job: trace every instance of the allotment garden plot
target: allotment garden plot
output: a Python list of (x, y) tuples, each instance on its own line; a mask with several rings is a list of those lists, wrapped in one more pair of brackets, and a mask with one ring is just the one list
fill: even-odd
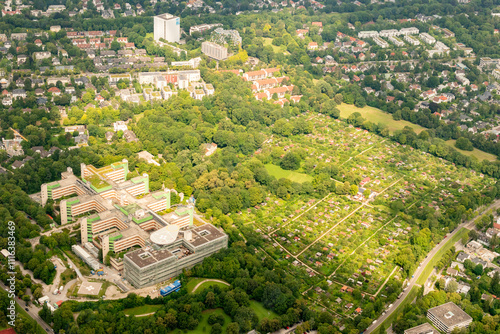
[[(315, 278), (315, 282), (327, 280), (332, 288), (354, 288), (373, 296), (377, 295), (389, 279), (399, 278), (395, 259), (400, 250), (410, 244), (412, 234), (419, 231), (421, 222), (427, 219), (426, 214), (434, 214), (454, 206), (463, 193), (479, 191), (494, 184), (494, 180), (472, 170), (457, 166), (444, 160), (321, 115), (300, 115), (314, 124), (312, 134), (287, 137), (273, 136), (260, 151), (263, 161), (275, 163), (290, 150), (306, 152), (298, 172), (308, 174), (315, 180), (319, 172), (315, 169), (333, 165), (339, 172), (331, 177), (335, 180), (337, 190), (349, 180), (358, 187), (348, 192), (336, 191), (318, 196), (295, 195), (286, 200), (269, 195), (264, 202), (240, 214), (241, 220), (261, 234), (266, 241), (265, 250), (277, 260), (294, 264), (289, 268), (305, 268), (301, 272)], [(441, 240), (448, 229), (434, 230), (433, 241)], [(403, 219), (402, 209), (415, 220)]]

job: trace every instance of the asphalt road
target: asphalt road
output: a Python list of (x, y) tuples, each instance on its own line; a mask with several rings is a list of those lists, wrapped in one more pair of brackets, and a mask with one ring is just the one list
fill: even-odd
[[(25, 306), (25, 302), (17, 298), (17, 295), (15, 299), (18, 306), (23, 309), (29, 314), (29, 316), (35, 320), (42, 328), (46, 333), (54, 333), (54, 332), (48, 324), (46, 324), (44, 320), (39, 317), (37, 307), (32, 304), (31, 305), (27, 307)], [(7, 287), (0, 280), (0, 287), (5, 290)], [(26, 307), (28, 310), (26, 311)]]
[(414, 278), (411, 278), (407, 284), (402, 296), (394, 302), (392, 307), (385, 314), (378, 318), (376, 323), (369, 326), (367, 330), (363, 333), (368, 334), (375, 329), (393, 313), (401, 303), (405, 300), (409, 293), (416, 284), (416, 282), (420, 276), (427, 265), (431, 260), (441, 249), (446, 243), (446, 240), (453, 237), (459, 230), (469, 224), (469, 222), (464, 222), (457, 227), (452, 233), (448, 234), (448, 236), (433, 248), (428, 254), (424, 261), (420, 263), (420, 265), (413, 275)]
[[(429, 262), (430, 262), (434, 255), (440, 251), (442, 247), (446, 244), (446, 241), (453, 237), (461, 228), (466, 228), (470, 229), (474, 228), (474, 221), (481, 215), (477, 215), (474, 219), (465, 222), (461, 224), (451, 233), (430, 251), (420, 266), (413, 274), (414, 278), (410, 279), (409, 284), (403, 293), (403, 295), (393, 303), (393, 306), (386, 313), (386, 314), (378, 318), (376, 323), (371, 325), (365, 330), (364, 334), (369, 334), (374, 330), (394, 312), (401, 303), (405, 300), (409, 293), (416, 284), (416, 282)], [(480, 213), (486, 212), (491, 209), (495, 210), (500, 207), (500, 201), (497, 200), (487, 208)]]

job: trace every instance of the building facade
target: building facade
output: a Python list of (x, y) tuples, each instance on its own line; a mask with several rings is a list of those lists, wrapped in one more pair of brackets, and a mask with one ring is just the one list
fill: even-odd
[(206, 41), (202, 43), (202, 53), (213, 59), (218, 60), (224, 60), (228, 58), (228, 51), (226, 47), (217, 44), (212, 42), (208, 42)]
[(174, 277), (180, 274), (184, 268), (189, 268), (203, 261), (203, 259), (213, 254), (223, 248), (227, 248), (228, 240), (228, 236), (210, 224), (205, 224), (198, 227), (187, 229), (176, 236), (173, 242), (160, 248), (154, 247), (141, 249), (127, 253), (124, 257), (124, 271), (126, 279), (136, 288), (141, 288), (162, 282)]
[(154, 17), (154, 40), (157, 41), (163, 39), (171, 43), (178, 43), (180, 40), (180, 18), (166, 13), (167, 14), (162, 14)]

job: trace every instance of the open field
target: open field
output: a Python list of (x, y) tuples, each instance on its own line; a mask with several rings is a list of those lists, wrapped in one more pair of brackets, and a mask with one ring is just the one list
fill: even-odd
[(221, 288), (226, 288), (229, 286), (227, 285), (219, 282), (209, 281), (200, 285), (196, 290), (198, 292), (200, 292), (207, 288), (208, 288), (211, 286), (217, 286)]
[(478, 149), (474, 148), (473, 151), (467, 151), (459, 149), (455, 146), (455, 142), (457, 141), (452, 139), (445, 142), (448, 146), (452, 147), (456, 150), (465, 155), (470, 156), (476, 157), (479, 161), (487, 160), (490, 161), (494, 161), (498, 159), (495, 155), (482, 151)]
[(265, 167), (269, 174), (272, 176), (276, 177), (276, 179), (284, 178), (288, 179), (293, 182), (302, 183), (307, 181), (311, 182), (313, 179), (312, 177), (306, 174), (300, 173), (293, 171), (285, 170), (278, 166), (271, 164), (266, 164)]
[(273, 48), (273, 52), (278, 53), (282, 52), (286, 55), (290, 53), (288, 51), (284, 51), (278, 46), (273, 45), (272, 42), (272, 38), (264, 38), (264, 46), (268, 46), (269, 45)]
[(445, 254), (455, 243), (461, 239), (463, 235), (467, 233), (470, 230), (463, 228), (455, 234), (452, 238), (447, 240), (445, 245), (443, 247), (440, 252), (435, 255), (424, 269), (422, 273), (418, 279), (416, 283), (421, 285), (425, 283), (427, 280), (434, 267), (441, 259), (443, 254)]
[[(226, 329), (228, 325), (231, 321), (231, 318), (221, 309), (214, 309), (210, 310), (207, 310), (202, 313), (202, 317), (198, 325), (194, 330), (190, 331), (187, 332), (190, 334), (206, 334), (210, 333), (210, 330), (212, 326), (208, 324), (208, 317), (212, 314), (219, 314), (223, 316), (224, 318), (224, 324), (222, 327), (222, 333), (226, 333)], [(175, 333), (183, 333), (179, 330), (174, 332)]]
[(136, 307), (124, 310), (124, 314), (136, 316), (155, 312), (163, 306), (161, 305), (144, 305)]
[[(219, 286), (220, 288), (224, 288), (228, 286), (229, 283), (225, 284), (221, 282), (217, 282), (213, 280), (206, 278), (191, 278), (187, 284), (186, 283), (186, 287), (189, 293), (192, 293), (197, 291), (199, 292), (211, 286)], [(197, 285), (204, 281), (208, 281), (204, 283), (197, 287)]]
[(190, 294), (192, 292), (196, 285), (205, 280), (205, 278), (191, 278), (187, 284), (186, 285), (187, 290)]
[(368, 106), (361, 108), (357, 108), (356, 106), (343, 103), (337, 107), (340, 111), (341, 118), (347, 118), (351, 114), (355, 112), (359, 112), (364, 118), (376, 124), (381, 123), (386, 124), (390, 132), (392, 133), (397, 130), (402, 130), (406, 125), (412, 128), (417, 133), (419, 133), (426, 128), (424, 128), (416, 124), (403, 120), (397, 121), (393, 119), (391, 114), (386, 113), (379, 109)]
[(254, 310), (258, 317), (260, 322), (263, 318), (273, 319), (279, 316), (274, 312), (270, 310), (265, 309), (262, 303), (258, 302), (254, 300), (250, 300), (250, 307)]

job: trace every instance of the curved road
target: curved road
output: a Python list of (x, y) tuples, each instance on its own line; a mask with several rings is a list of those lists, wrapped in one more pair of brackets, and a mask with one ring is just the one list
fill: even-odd
[(199, 287), (200, 286), (205, 283), (210, 282), (216, 282), (224, 284), (228, 286), (230, 286), (230, 284), (224, 281), (216, 279), (205, 279), (199, 283), (193, 288), (192, 293), (194, 293)]
[[(378, 318), (376, 323), (372, 324), (365, 330), (364, 334), (368, 334), (373, 332), (380, 324), (388, 318), (407, 297), (409, 293), (416, 284), (416, 282), (419, 278), (427, 265), (431, 260), (441, 249), (446, 243), (446, 241), (453, 237), (460, 229), (464, 228), (473, 229), (474, 227), (474, 221), (482, 215), (479, 214), (471, 220), (465, 222), (461, 224), (452, 232), (447, 235), (446, 239), (441, 240), (441, 242), (432, 249), (428, 254), (424, 261), (420, 263), (420, 267), (413, 273), (414, 278), (410, 279), (409, 284), (406, 288), (401, 297), (394, 302), (392, 307), (386, 313), (386, 314)], [(500, 200), (495, 201), (495, 202), (481, 212), (483, 213), (491, 209), (495, 209), (500, 207)]]

